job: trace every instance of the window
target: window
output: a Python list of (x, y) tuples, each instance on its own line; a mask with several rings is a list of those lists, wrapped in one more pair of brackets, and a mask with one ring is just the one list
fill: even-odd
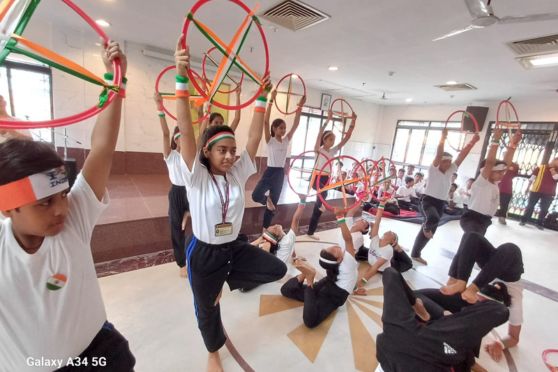
[[(398, 121), (392, 149), (391, 158), (396, 164), (412, 164), (420, 168), (428, 167), (434, 159), (438, 145), (445, 122), (433, 121), (417, 121), (402, 120)], [(455, 146), (462, 145), (468, 138), (460, 131), (461, 126), (461, 122), (450, 122), (448, 125), (448, 142)], [(449, 152), (456, 156), (458, 152), (447, 145), (445, 151)]]
[[(20, 120), (47, 120), (52, 119), (53, 115), (52, 98), (52, 76), (50, 68), (43, 65), (38, 65), (9, 61), (5, 61), (0, 68), (0, 93), (7, 102), (6, 110), (8, 114)], [(53, 143), (53, 130), (48, 128), (43, 129), (35, 129), (31, 130), (33, 138)]]

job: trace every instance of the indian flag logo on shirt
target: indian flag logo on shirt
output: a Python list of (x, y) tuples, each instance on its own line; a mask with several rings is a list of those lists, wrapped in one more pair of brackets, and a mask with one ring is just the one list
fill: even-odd
[(67, 277), (65, 275), (61, 274), (53, 274), (48, 280), (46, 284), (47, 289), (51, 290), (53, 291), (58, 290), (64, 287), (67, 281)]

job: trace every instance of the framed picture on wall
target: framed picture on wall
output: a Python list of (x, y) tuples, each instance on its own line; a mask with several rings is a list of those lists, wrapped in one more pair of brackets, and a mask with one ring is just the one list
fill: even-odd
[(322, 93), (321, 98), (321, 102), (320, 107), (322, 111), (327, 111), (331, 108), (330, 107), (332, 101), (332, 97), (330, 94)]

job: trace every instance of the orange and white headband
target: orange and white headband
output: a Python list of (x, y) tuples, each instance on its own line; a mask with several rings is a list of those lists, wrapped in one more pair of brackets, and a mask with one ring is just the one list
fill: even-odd
[(7, 211), (24, 206), (66, 190), (69, 188), (69, 183), (65, 168), (62, 166), (47, 171), (31, 175), (27, 177), (0, 186), (0, 211)]
[(442, 160), (452, 160), (453, 158), (453, 156), (451, 155), (443, 155), (441, 159)]
[(235, 137), (233, 133), (226, 131), (222, 131), (224, 132), (219, 132), (217, 133), (207, 140), (205, 147), (209, 147), (221, 140), (229, 138), (231, 139), (235, 139)]

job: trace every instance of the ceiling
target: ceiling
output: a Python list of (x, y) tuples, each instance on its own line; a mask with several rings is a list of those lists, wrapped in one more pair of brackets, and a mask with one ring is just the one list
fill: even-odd
[[(271, 69), (273, 77), (280, 77), (290, 72), (299, 73), (310, 87), (333, 92), (337, 95), (383, 104), (400, 104), (413, 97), (413, 104), (468, 103), (502, 99), (507, 97), (558, 98), (558, 67), (530, 70), (523, 69), (506, 43), (512, 41), (558, 33), (558, 21), (508, 25), (494, 25), (486, 29), (476, 30), (433, 43), (434, 38), (468, 25), (471, 19), (463, 0), (304, 0), (308, 4), (331, 16), (329, 20), (307, 29), (295, 32), (261, 21), (269, 44)], [(184, 16), (193, 4), (193, 0), (94, 0), (75, 0), (91, 17), (108, 19), (113, 25), (107, 31), (113, 39), (131, 41), (172, 50), (182, 26)], [(214, 0), (205, 5), (200, 14), (208, 25), (224, 38), (231, 38), (244, 15), (227, 2)], [(492, 5), (497, 16), (519, 16), (528, 14), (558, 12), (558, 0), (493, 0)], [(260, 38), (251, 37), (240, 55), (255, 68), (262, 71), (263, 62)], [(42, 7), (36, 16), (80, 28), (80, 19), (50, 7)], [(447, 93), (433, 86), (450, 80), (472, 84), (479, 89), (474, 91)], [(202, 38), (199, 33), (192, 37), (191, 54), (202, 55)], [(262, 0), (260, 13), (279, 1)], [(340, 66), (337, 72), (328, 71), (328, 65)], [(256, 2), (247, 0), (246, 4), (252, 8)], [(387, 100), (380, 99), (384, 91)]]

